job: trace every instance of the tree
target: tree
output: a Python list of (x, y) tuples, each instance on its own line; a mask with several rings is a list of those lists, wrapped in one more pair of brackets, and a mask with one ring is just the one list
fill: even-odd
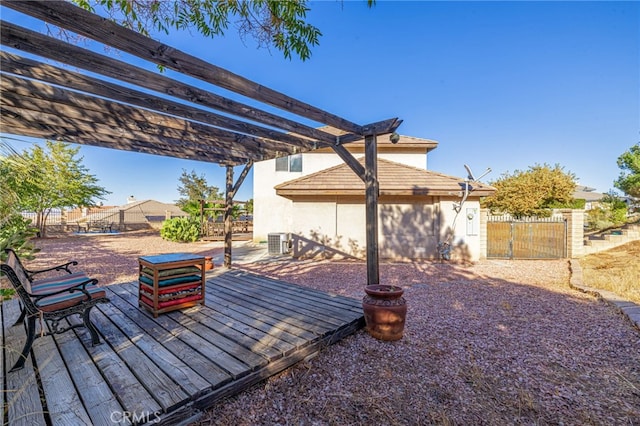
[(21, 154), (21, 161), (12, 161), (17, 158), (12, 154), (6, 163), (8, 184), (17, 195), (17, 209), (36, 212), (36, 225), (42, 237), (46, 235), (46, 221), (48, 216), (53, 209), (61, 209), (95, 205), (98, 199), (102, 199), (110, 192), (97, 184), (97, 178), (89, 173), (87, 168), (82, 165), (82, 158), (76, 158), (80, 148), (71, 146), (63, 142), (46, 141), (45, 148), (37, 145)]
[(189, 173), (184, 168), (179, 179), (180, 184), (177, 189), (181, 197), (176, 203), (182, 210), (192, 215), (200, 215), (200, 199), (205, 202), (205, 208), (211, 208), (215, 206), (212, 202), (223, 198), (224, 194), (220, 192), (218, 187), (209, 185), (204, 175), (198, 176), (194, 169)]
[(521, 171), (517, 170), (511, 175), (507, 172), (490, 184), (498, 189), (493, 195), (484, 199), (482, 203), (484, 207), (504, 213), (509, 213), (515, 217), (534, 216), (550, 216), (552, 208), (570, 207), (573, 201), (573, 194), (576, 184), (574, 175), (569, 172), (565, 173), (562, 167), (556, 164), (552, 169), (548, 164), (531, 166), (528, 171)]
[(253, 215), (254, 207), (254, 202), (253, 197), (246, 202), (244, 208), (245, 206), (246, 214), (249, 215)]
[(39, 251), (30, 241), (36, 234), (37, 229), (31, 225), (31, 220), (23, 218), (18, 208), (19, 202), (19, 197), (15, 190), (13, 170), (25, 162), (24, 158), (3, 141), (0, 141), (0, 260), (5, 260), (4, 248), (12, 248), (22, 258), (30, 260), (34, 258), (33, 254)]
[(614, 186), (622, 191), (630, 197), (640, 198), (640, 142), (618, 157), (617, 162), (618, 166), (622, 169), (621, 173), (617, 180), (614, 182)]
[[(95, 7), (102, 7), (111, 19), (129, 28), (147, 36), (153, 31), (160, 31), (168, 34), (171, 29), (182, 30), (194, 30), (207, 37), (223, 36), (233, 19), (241, 38), (250, 36), (257, 42), (259, 47), (274, 47), (282, 52), (285, 58), (291, 59), (293, 52), (303, 61), (311, 57), (311, 46), (318, 45), (321, 34), (319, 29), (305, 22), (306, 15), (309, 10), (306, 0), (285, 1), (281, 0), (203, 0), (199, 1), (185, 0), (160, 1), (156, 0), (73, 0), (78, 6), (95, 13)], [(370, 8), (376, 0), (367, 0)]]

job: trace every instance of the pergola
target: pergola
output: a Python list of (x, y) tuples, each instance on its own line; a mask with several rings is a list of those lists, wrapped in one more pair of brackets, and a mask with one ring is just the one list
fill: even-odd
[[(221, 96), (208, 90), (173, 79), (158, 71), (150, 71), (5, 21), (0, 22), (2, 45), (43, 59), (35, 60), (4, 51), (0, 52), (1, 94), (1, 131), (5, 133), (215, 163), (226, 166), (225, 266), (231, 266), (231, 208), (234, 196), (255, 162), (330, 146), (365, 183), (366, 191), (367, 268), (368, 284), (379, 284), (377, 229), (378, 184), (377, 179), (377, 136), (394, 132), (402, 121), (396, 118), (364, 125), (360, 125), (295, 99), (135, 32), (65, 1), (4, 1), (2, 5), (112, 47), (188, 77), (194, 77), (209, 85), (229, 90), (259, 103), (260, 108)], [(343, 145), (365, 138), (365, 165), (360, 164)], [(329, 126), (344, 133), (338, 136), (319, 130), (318, 126)], [(61, 62), (72, 68), (62, 68), (44, 63), (45, 59)], [(244, 169), (234, 183), (233, 167), (242, 165)], [(269, 106), (279, 108), (280, 113), (268, 112)], [(287, 118), (293, 113), (301, 119)], [(318, 123), (312, 127), (302, 121)]]

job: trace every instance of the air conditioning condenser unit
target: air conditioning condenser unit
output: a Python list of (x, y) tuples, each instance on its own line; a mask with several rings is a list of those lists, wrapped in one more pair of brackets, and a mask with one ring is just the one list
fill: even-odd
[(290, 253), (289, 240), (289, 233), (268, 233), (268, 254), (272, 255), (285, 254)]

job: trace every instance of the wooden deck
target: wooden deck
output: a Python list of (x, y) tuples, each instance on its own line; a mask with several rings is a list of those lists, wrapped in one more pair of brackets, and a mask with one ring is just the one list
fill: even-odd
[(326, 293), (266, 278), (240, 270), (217, 271), (207, 279), (206, 305), (163, 314), (155, 319), (146, 311), (138, 308), (136, 283), (107, 286), (111, 304), (98, 306), (91, 315), (105, 341), (100, 345), (91, 348), (89, 334), (83, 328), (53, 337), (37, 338), (24, 370), (8, 373), (24, 343), (25, 331), (23, 326), (10, 327), (20, 313), (16, 300), (2, 303), (2, 335), (3, 349), (0, 353), (2, 369), (4, 425), (51, 425), (175, 424), (197, 419), (200, 413), (219, 399), (233, 395), (275, 374), (363, 327), (361, 301)]

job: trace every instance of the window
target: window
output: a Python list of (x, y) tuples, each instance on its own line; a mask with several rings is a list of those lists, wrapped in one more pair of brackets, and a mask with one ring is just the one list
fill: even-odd
[(282, 157), (276, 158), (276, 171), (302, 172), (302, 154), (297, 154), (286, 157)]
[(297, 154), (289, 157), (289, 171), (292, 172), (302, 172), (302, 154)]
[(276, 159), (276, 171), (288, 171), (288, 157), (279, 157), (277, 158)]

